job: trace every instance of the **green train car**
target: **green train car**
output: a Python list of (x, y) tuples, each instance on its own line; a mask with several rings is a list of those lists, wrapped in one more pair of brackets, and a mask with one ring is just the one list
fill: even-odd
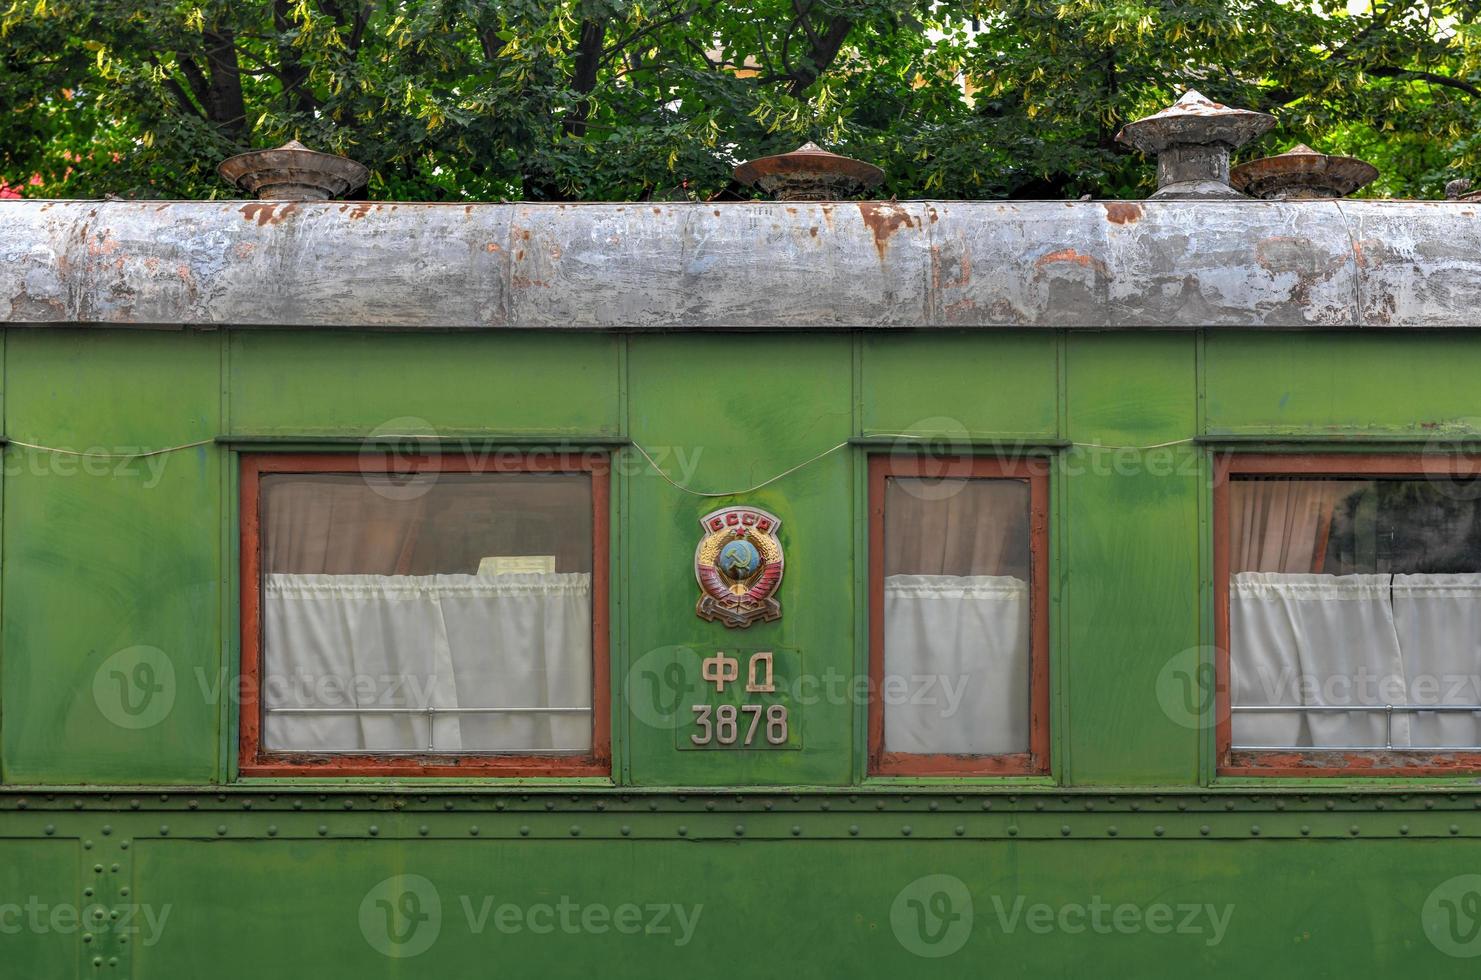
[(1137, 201), (554, 205), (216, 202), (5, 202), (0, 205), (4, 457), (0, 567), (0, 977), (654, 977), (1473, 976), (1481, 959), (1481, 219), (1467, 202)]

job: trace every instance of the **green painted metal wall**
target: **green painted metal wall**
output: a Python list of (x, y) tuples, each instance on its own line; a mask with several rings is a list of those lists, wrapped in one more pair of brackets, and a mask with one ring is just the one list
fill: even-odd
[[(1210, 656), (1209, 455), (1220, 448), (1256, 445), (1435, 447), (1481, 436), (1481, 337), (1474, 333), (1026, 332), (653, 334), (233, 332), (12, 329), (3, 336), (4, 465), (0, 560), (0, 976), (396, 976), (516, 974), (942, 975), (1181, 975), (1196, 969), (1262, 976), (1471, 975), (1480, 949), (1481, 835), (1481, 791), (1474, 780), (1213, 780), (1210, 729), (1181, 702), (1174, 673)], [(665, 480), (630, 447), (620, 449), (613, 490), (613, 780), (330, 783), (322, 779), (235, 781), (235, 445), (347, 447), (344, 438), (408, 432), (519, 445), (633, 442), (660, 463)], [(852, 678), (865, 667), (864, 454), (927, 441), (939, 448), (1042, 453), (1052, 458), (1052, 778), (910, 780), (866, 778), (864, 705), (844, 696), (801, 706), (801, 751), (683, 752), (661, 710), (663, 665), (698, 650), (778, 648), (808, 676)], [(691, 561), (701, 514), (732, 501), (779, 514), (787, 557), (782, 619), (739, 635), (695, 618)], [(627, 906), (700, 908), (690, 936), (632, 926)], [(196, 444), (159, 456), (107, 459), (28, 448), (21, 443), (111, 455)], [(131, 670), (143, 661), (159, 689), (141, 709)], [(741, 498), (694, 496), (755, 486), (801, 463), (801, 469)]]

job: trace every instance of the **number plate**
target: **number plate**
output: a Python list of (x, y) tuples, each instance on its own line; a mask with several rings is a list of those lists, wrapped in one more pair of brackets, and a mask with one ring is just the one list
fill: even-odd
[(794, 750), (802, 748), (802, 716), (793, 688), (801, 674), (801, 655), (797, 650), (787, 648), (706, 650), (704, 648), (684, 650), (686, 697), (675, 732), (676, 749), (698, 751), (747, 751)]

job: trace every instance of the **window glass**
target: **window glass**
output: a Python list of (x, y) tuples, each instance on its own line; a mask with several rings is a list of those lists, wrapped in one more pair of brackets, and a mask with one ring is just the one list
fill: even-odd
[(1030, 750), (1031, 600), (1030, 484), (1024, 479), (938, 479), (892, 476), (885, 482), (883, 596), (884, 651), (880, 695), (883, 705), (883, 748), (890, 753), (973, 755), (1025, 753)]
[(1473, 748), (1481, 744), (1481, 714), (1467, 706), (1481, 705), (1481, 483), (1472, 478), (1234, 477), (1229, 487), (1230, 683), (1232, 749), (1361, 749), (1402, 751)]
[(440, 755), (585, 753), (592, 748), (592, 605), (593, 519), (591, 475), (584, 473), (441, 473), (400, 477), (371, 473), (266, 474), (260, 483), (263, 749), (277, 752)]

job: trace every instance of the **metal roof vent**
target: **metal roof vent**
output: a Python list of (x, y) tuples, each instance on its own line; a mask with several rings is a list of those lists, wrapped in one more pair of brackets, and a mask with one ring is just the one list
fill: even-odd
[(1376, 179), (1380, 171), (1367, 162), (1352, 157), (1323, 155), (1302, 143), (1283, 153), (1251, 161), (1234, 168), (1230, 175), (1232, 187), (1254, 197), (1267, 200), (1292, 200), (1333, 199), (1347, 196)]
[(1229, 156), (1231, 151), (1272, 128), (1277, 120), (1269, 114), (1227, 107), (1209, 100), (1196, 91), (1190, 89), (1170, 107), (1152, 115), (1127, 124), (1117, 135), (1117, 140), (1158, 158), (1157, 189), (1150, 199), (1237, 199), (1245, 196), (1230, 186)]
[(1445, 188), (1446, 200), (1473, 202), (1481, 199), (1481, 190), (1472, 190), (1472, 181), (1468, 178), (1458, 178), (1447, 182)]
[(883, 180), (884, 172), (876, 166), (829, 152), (808, 141), (793, 152), (754, 159), (734, 168), (735, 179), (750, 186), (757, 186), (780, 201), (821, 201), (840, 200), (855, 196), (878, 185)]
[(228, 158), (217, 167), (218, 174), (225, 180), (259, 199), (295, 201), (315, 201), (332, 199), (364, 185), (370, 173), (366, 167), (345, 157), (310, 150), (294, 139), (277, 148), (251, 151)]

